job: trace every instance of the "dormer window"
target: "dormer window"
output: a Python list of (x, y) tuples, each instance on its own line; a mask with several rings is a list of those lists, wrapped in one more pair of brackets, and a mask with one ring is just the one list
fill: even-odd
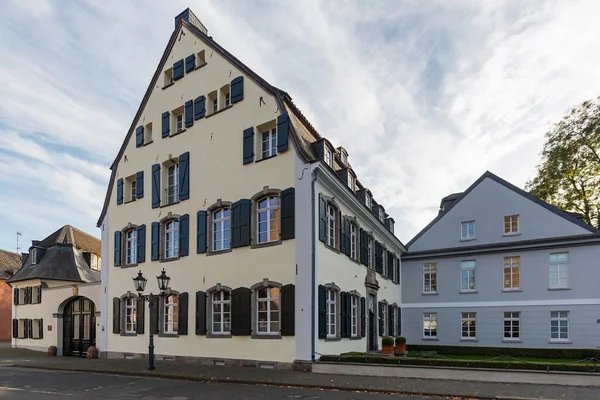
[(354, 190), (355, 184), (355, 179), (353, 175), (348, 171), (348, 185), (350, 188), (350, 189)]
[(347, 164), (347, 158), (344, 152), (342, 151), (340, 151), (340, 159), (342, 164), (345, 165)]
[(324, 160), (327, 165), (332, 168), (333, 168), (333, 161), (332, 152), (330, 148), (326, 146), (325, 145), (324, 152)]
[(385, 213), (383, 209), (384, 208), (379, 207), (379, 218), (383, 223), (385, 219)]
[(369, 193), (367, 192), (365, 192), (365, 202), (366, 206), (370, 209), (372, 208), (372, 199)]
[(37, 253), (37, 249), (36, 248), (32, 248), (30, 251), (30, 257), (31, 261), (30, 264), (31, 266), (35, 266), (36, 264), (37, 256), (36, 251)]

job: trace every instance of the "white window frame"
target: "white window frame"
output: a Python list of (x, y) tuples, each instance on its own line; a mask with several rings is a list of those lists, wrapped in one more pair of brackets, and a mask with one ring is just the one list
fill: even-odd
[[(520, 289), (520, 256), (511, 256), (509, 257), (504, 257), (503, 262), (503, 290), (507, 291)], [(515, 287), (515, 276), (518, 283)]]
[[(555, 342), (562, 342), (569, 341), (570, 327), (570, 311), (550, 311), (550, 341)], [(566, 336), (562, 335), (561, 328), (566, 328)], [(554, 333), (552, 328), (556, 328), (556, 336)]]
[(212, 99), (212, 113), (214, 113), (218, 111), (218, 101), (217, 96), (215, 93), (215, 97), (216, 98)]
[[(271, 286), (256, 289), (256, 332), (260, 335), (280, 335), (281, 320), (280, 297), (280, 288)], [(261, 330), (259, 315), (262, 312), (266, 312), (267, 319), (266, 320), (266, 330)], [(278, 317), (278, 321), (271, 320), (272, 312), (277, 312)], [(272, 296), (272, 292), (275, 288), (279, 294), (277, 297)], [(267, 297), (261, 297), (261, 292), (266, 289)], [(260, 303), (266, 303), (265, 310), (261, 310)], [(275, 322), (277, 323), (277, 327), (272, 330), (270, 325)], [(278, 305), (276, 310), (272, 307), (274, 304)]]
[(229, 107), (227, 106), (231, 105), (230, 91), (226, 91), (224, 95), (224, 103), (225, 107)]
[(268, 130), (261, 133), (261, 154), (263, 159), (271, 157), (277, 155), (277, 132), (276, 127)]
[(30, 260), (30, 264), (31, 266), (35, 266), (37, 262), (37, 248), (31, 248), (29, 256)]
[(365, 203), (369, 210), (372, 208), (372, 199), (369, 193), (365, 192)]
[(166, 222), (164, 226), (164, 254), (166, 259), (179, 257), (179, 220), (171, 220)]
[(350, 189), (354, 191), (355, 185), (354, 177), (348, 170), (348, 185)]
[(383, 223), (385, 219), (385, 213), (381, 207), (379, 207), (379, 218)]
[[(549, 258), (549, 288), (569, 288), (569, 252), (556, 252), (554, 253), (550, 253)], [(555, 269), (555, 279), (553, 279), (553, 269)], [(565, 271), (562, 278), (561, 276), (561, 270)]]
[(358, 328), (359, 326), (359, 310), (358, 306), (359, 302), (359, 297), (355, 295), (350, 295), (351, 303), (351, 308), (350, 306), (351, 314), (351, 337), (359, 337), (360, 332)]
[(125, 265), (132, 265), (137, 263), (137, 229), (131, 229), (125, 232), (126, 243), (125, 241)]
[[(472, 292), (476, 291), (476, 260), (463, 260), (460, 267), (461, 269), (461, 292)], [(466, 276), (466, 281), (464, 280)]]
[(437, 263), (425, 263), (423, 266), (423, 293), (437, 293)]
[(508, 341), (516, 340), (520, 340), (521, 324), (520, 325), (521, 319), (520, 320), (521, 312), (508, 311), (503, 313), (503, 340)]
[[(211, 293), (211, 325), (210, 330), (213, 335), (229, 335), (231, 332), (231, 293), (225, 289)], [(217, 314), (220, 321), (215, 323)], [(220, 310), (218, 311), (215, 310), (216, 306), (219, 306)], [(226, 305), (229, 310), (230, 311), (225, 311)], [(218, 329), (215, 329), (215, 325), (218, 325)], [(225, 328), (229, 327), (229, 329)]]
[[(256, 204), (256, 215), (257, 243), (260, 244), (279, 241), (280, 239), (280, 199), (278, 195), (268, 195), (270, 196), (263, 197), (258, 200)], [(266, 206), (261, 208), (261, 203), (266, 200), (267, 201)], [(271, 228), (274, 224), (277, 228), (275, 233)], [(266, 226), (266, 230), (262, 230), (261, 226)], [(261, 238), (261, 234), (265, 235), (264, 239)], [(261, 220), (261, 216), (264, 216), (265, 220)]]
[(358, 255), (357, 251), (358, 241), (358, 237), (357, 235), (358, 229), (356, 225), (352, 223), (350, 223), (350, 244), (351, 250), (350, 248), (351, 258), (355, 260), (356, 260)]
[(338, 315), (337, 309), (338, 301), (338, 292), (334, 289), (328, 288), (326, 292), (326, 308), (327, 312), (326, 317), (326, 333), (327, 338), (334, 338), (338, 337), (339, 330), (337, 325)]
[(125, 333), (137, 333), (137, 325), (136, 312), (137, 314), (136, 305), (136, 298), (132, 297), (128, 297), (124, 299), (125, 301), (124, 309), (125, 309), (124, 321)]
[(178, 188), (179, 180), (179, 163), (171, 164), (167, 169), (167, 204), (173, 204), (179, 201), (179, 186)]
[[(504, 216), (503, 233), (505, 235), (515, 235), (519, 233), (520, 233), (520, 226), (519, 215), (510, 215), (508, 216)], [(512, 228), (516, 225), (516, 229)], [(508, 223), (508, 228), (507, 226)]]
[(168, 334), (178, 334), (178, 327), (179, 323), (178, 318), (178, 295), (172, 294), (164, 297), (163, 310), (163, 333)]
[[(212, 213), (212, 251), (221, 251), (231, 249), (231, 209), (228, 207), (223, 207), (216, 210)], [(216, 239), (218, 234), (220, 234), (220, 239)], [(217, 216), (220, 212), (221, 216)]]
[(342, 151), (340, 151), (340, 157), (341, 163), (345, 166), (347, 163), (347, 159), (345, 153)]
[(437, 338), (437, 325), (438, 313), (431, 312), (429, 313), (423, 313), (423, 338)]
[(332, 168), (333, 168), (333, 154), (330, 148), (326, 145), (324, 145), (324, 160), (327, 165)]
[[(461, 312), (461, 339), (477, 339), (476, 333), (477, 327), (476, 329), (477, 316), (477, 312)], [(464, 327), (467, 327), (466, 332)]]
[(471, 221), (467, 221), (461, 222), (461, 240), (474, 240), (476, 237), (475, 226), (475, 222), (476, 221), (472, 220)]
[(183, 113), (181, 113), (175, 115), (175, 127), (176, 132), (180, 132), (184, 130), (184, 118)]
[(336, 246), (336, 241), (337, 219), (337, 209), (331, 204), (327, 202), (327, 239), (326, 244), (334, 249)]
[(381, 337), (382, 336), (388, 336), (388, 304), (385, 302), (381, 302), (382, 313), (381, 317), (382, 321), (382, 332), (380, 332)]
[(134, 201), (137, 199), (136, 194), (137, 181), (134, 177), (134, 179), (130, 180), (130, 185), (129, 183), (130, 189), (130, 201)]
[(367, 245), (368, 261), (368, 265), (367, 265), (369, 269), (374, 269), (373, 260), (373, 239), (369, 236), (367, 236)]

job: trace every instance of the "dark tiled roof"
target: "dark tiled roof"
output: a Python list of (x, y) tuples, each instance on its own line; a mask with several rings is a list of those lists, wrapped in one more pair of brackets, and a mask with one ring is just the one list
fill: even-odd
[(21, 267), (22, 262), (22, 258), (20, 254), (15, 253), (0, 249), (0, 279), (7, 279), (13, 276), (16, 271)]
[(511, 190), (533, 202), (543, 207), (549, 211), (587, 230), (592, 234), (600, 235), (600, 230), (588, 224), (573, 216), (572, 213), (566, 212), (540, 199), (526, 191), (497, 176), (489, 171), (486, 171), (483, 175), (472, 184), (465, 192), (453, 194), (445, 197), (442, 201), (456, 195), (455, 201), (442, 213), (441, 213), (413, 238), (406, 245), (410, 252), (410, 246), (432, 227), (451, 209), (455, 206), (486, 178), (489, 178), (495, 181), (501, 185)]
[(84, 251), (90, 252), (100, 256), (101, 252), (101, 244), (100, 240), (70, 225), (65, 225), (37, 244), (36, 247), (47, 248), (57, 244), (71, 245)]

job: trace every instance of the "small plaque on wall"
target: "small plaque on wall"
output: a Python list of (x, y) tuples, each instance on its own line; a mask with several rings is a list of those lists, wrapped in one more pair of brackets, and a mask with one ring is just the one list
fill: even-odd
[(47, 328), (48, 331), (52, 331), (52, 325), (48, 325)]

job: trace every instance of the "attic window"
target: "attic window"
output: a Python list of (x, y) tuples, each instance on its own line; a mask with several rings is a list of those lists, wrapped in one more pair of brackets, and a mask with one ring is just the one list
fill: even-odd
[(164, 82), (163, 87), (167, 87), (174, 83), (173, 76), (173, 70), (171, 67), (164, 72)]
[(126, 178), (126, 202), (135, 201), (136, 199), (136, 176), (135, 174)]
[(197, 68), (198, 68), (204, 64), (206, 63), (205, 58), (205, 50), (203, 50), (199, 52), (198, 51), (197, 56), (198, 65)]
[(345, 165), (347, 164), (347, 158), (344, 152), (342, 151), (340, 151), (340, 159), (342, 164)]
[(348, 185), (350, 188), (350, 189), (354, 190), (355, 186), (355, 179), (353, 175), (349, 172), (348, 173)]
[(366, 206), (370, 209), (372, 208), (372, 200), (370, 194), (367, 192), (365, 192), (365, 202)]
[(179, 108), (172, 111), (173, 119), (173, 120), (172, 132), (178, 133), (184, 131), (185, 126), (184, 125), (184, 109), (183, 107), (179, 107)]
[(30, 257), (31, 261), (30, 264), (31, 266), (35, 266), (36, 264), (36, 256), (37, 250), (36, 248), (32, 248), (30, 251)]
[(144, 143), (146, 144), (152, 142), (152, 123), (150, 123), (146, 125), (144, 131)]
[(100, 266), (99, 257), (95, 254), (91, 254), (90, 259), (90, 268), (93, 270), (99, 271), (100, 270)]
[(379, 210), (379, 218), (383, 223), (385, 219), (385, 213), (383, 209), (383, 208), (380, 207)]
[(227, 84), (220, 89), (220, 100), (221, 98), (220, 104), (220, 108), (224, 108), (229, 106), (231, 103), (230, 93), (230, 89), (229, 84)]
[(208, 110), (208, 114), (212, 114), (218, 111), (218, 105), (217, 92), (216, 90), (208, 94), (208, 104), (207, 108)]
[(333, 168), (333, 161), (332, 152), (330, 148), (326, 146), (325, 145), (324, 154), (324, 160), (327, 165), (332, 168)]

